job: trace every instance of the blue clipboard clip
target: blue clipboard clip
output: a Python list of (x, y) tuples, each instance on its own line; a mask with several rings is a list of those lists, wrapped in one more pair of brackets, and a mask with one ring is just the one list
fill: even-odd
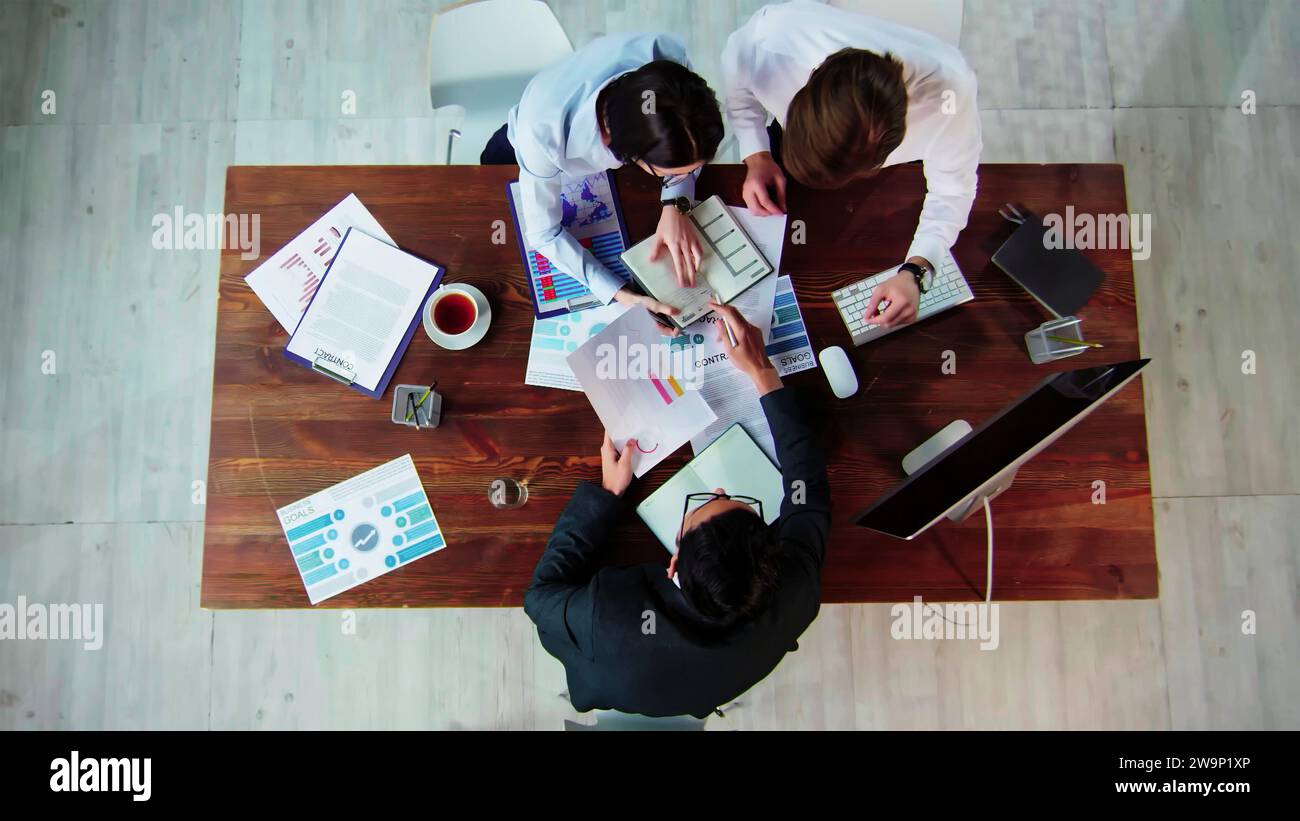
[(354, 385), (356, 373), (334, 365), (326, 361), (324, 357), (318, 357), (312, 364), (312, 370), (322, 374), (346, 386), (350, 386)]

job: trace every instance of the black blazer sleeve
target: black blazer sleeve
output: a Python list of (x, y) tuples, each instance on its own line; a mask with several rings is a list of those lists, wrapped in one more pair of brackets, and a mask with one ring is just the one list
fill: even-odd
[(824, 456), (815, 436), (799, 407), (796, 394), (791, 388), (784, 387), (763, 396), (761, 402), (775, 441), (777, 457), (780, 463), (785, 494), (778, 524), (780, 538), (801, 554), (819, 579), (830, 526), (831, 500), (830, 488)]
[(556, 525), (546, 548), (536, 568), (524, 601), (525, 612), (537, 626), (544, 646), (563, 660), (568, 653), (576, 653), (588, 658), (592, 657), (594, 636), (594, 607), (597, 596), (596, 582), (593, 578), (598, 550), (604, 543), (620, 512), (621, 499), (598, 486), (583, 480), (578, 486)]

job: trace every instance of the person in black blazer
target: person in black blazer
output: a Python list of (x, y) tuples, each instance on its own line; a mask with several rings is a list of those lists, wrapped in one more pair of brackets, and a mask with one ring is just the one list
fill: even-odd
[(775, 443), (785, 488), (779, 519), (769, 527), (750, 505), (727, 494), (745, 494), (745, 488), (715, 489), (716, 497), (689, 512), (682, 523), (677, 553), (667, 567), (651, 563), (628, 567), (599, 567), (602, 549), (624, 507), (621, 497), (632, 481), (631, 446), (618, 455), (607, 433), (602, 448), (602, 485), (581, 482), (560, 518), (538, 564), (523, 603), (545, 649), (565, 665), (571, 703), (577, 710), (612, 709), (651, 716), (706, 716), (762, 680), (796, 644), (819, 610), (821, 573), (830, 521), (830, 494), (824, 456), (790, 389), (785, 388), (764, 352), (760, 332), (731, 307), (713, 305), (731, 326), (737, 342), (728, 340), (723, 322), (716, 323), (729, 360), (755, 382)]

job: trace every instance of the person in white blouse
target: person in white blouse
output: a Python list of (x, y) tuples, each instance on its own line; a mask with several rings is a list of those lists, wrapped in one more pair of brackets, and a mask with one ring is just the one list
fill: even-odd
[(714, 155), (725, 133), (717, 98), (705, 81), (691, 70), (683, 41), (672, 34), (634, 33), (600, 37), (532, 78), (519, 104), (510, 111), (507, 124), (491, 138), (481, 157), (482, 164), (517, 163), (520, 168), (520, 192), (528, 242), (557, 267), (585, 283), (600, 300), (643, 305), (653, 312), (675, 314), (679, 310), (636, 292), (583, 247), (562, 226), (561, 175), (574, 178), (632, 163), (659, 179), (662, 207), (652, 259), (670, 253), (680, 284), (693, 286), (702, 250), (685, 214), (694, 204), (695, 175)]
[(722, 59), (726, 113), (748, 171), (742, 192), (747, 207), (760, 214), (784, 213), (786, 180), (780, 165), (798, 182), (812, 188), (837, 188), (875, 173), (879, 168), (921, 160), (927, 187), (919, 222), (899, 274), (876, 287), (866, 311), (866, 320), (889, 328), (915, 321), (925, 269), (934, 272), (965, 226), (976, 193), (977, 167), (982, 145), (974, 74), (957, 49), (923, 32), (821, 3), (797, 0), (761, 8), (745, 25), (729, 37)]

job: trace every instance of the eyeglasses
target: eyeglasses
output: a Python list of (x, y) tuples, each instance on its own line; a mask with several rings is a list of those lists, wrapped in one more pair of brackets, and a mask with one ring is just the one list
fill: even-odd
[(658, 180), (662, 189), (668, 189), (681, 183), (698, 175), (700, 168), (685, 174), (679, 174), (671, 175), (666, 177), (659, 174), (649, 162), (641, 161), (644, 162), (644, 168)]
[(755, 508), (759, 517), (765, 521), (763, 514), (763, 505), (761, 500), (749, 496), (713, 493), (696, 493), (688, 494), (685, 498), (681, 525), (678, 532), (677, 540), (678, 544), (685, 530), (685, 522), (687, 514), (691, 511), (691, 502), (699, 502), (694, 508), (697, 510), (707, 504), (719, 499), (724, 499), (741, 502)]

